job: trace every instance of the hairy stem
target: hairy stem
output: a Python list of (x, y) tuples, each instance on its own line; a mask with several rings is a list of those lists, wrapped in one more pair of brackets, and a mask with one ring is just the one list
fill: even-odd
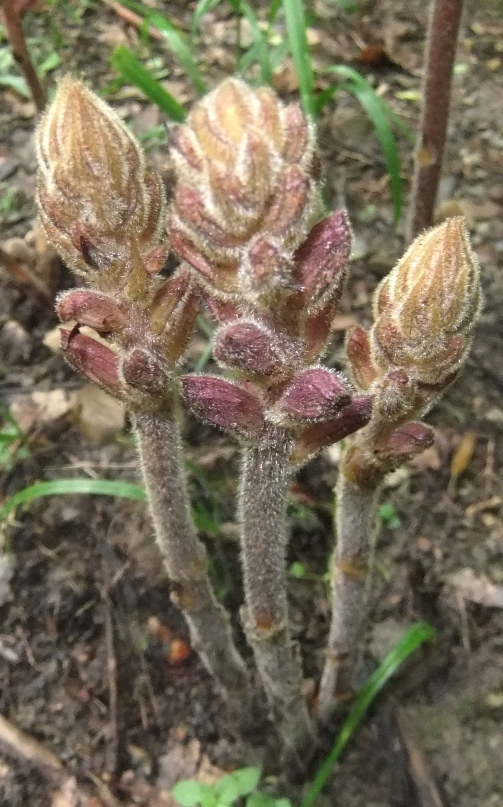
[(289, 628), (286, 578), (286, 552), (288, 537), (286, 522), (287, 497), (289, 486), (289, 458), (292, 446), (280, 429), (267, 426), (257, 444), (245, 448), (241, 489), (242, 553), (246, 606), (243, 610), (245, 631), (253, 651), (271, 709), (279, 724), (279, 730), (287, 746), (295, 753), (302, 755), (313, 742), (312, 728), (302, 690), (302, 669), (298, 647), (292, 641)]
[(463, 0), (433, 0), (427, 39), (428, 43), (423, 88), (423, 102), (419, 133), (416, 147), (414, 172), (409, 216), (407, 226), (407, 238), (410, 242), (421, 232), (432, 224), (448, 123), (452, 73), (463, 6)]
[(179, 424), (176, 414), (141, 413), (136, 415), (136, 426), (141, 464), (157, 541), (172, 585), (172, 598), (186, 618), (190, 631), (192, 644), (207, 668), (221, 684), (231, 701), (240, 702), (243, 709), (248, 705), (248, 678), (245, 666), (233, 643), (229, 620), (225, 611), (218, 603), (213, 592), (208, 575), (206, 550), (198, 538), (192, 521), (183, 462)]
[(353, 676), (359, 639), (365, 616), (372, 553), (375, 535), (376, 507), (378, 486), (361, 487), (347, 478), (342, 464), (337, 490), (336, 519), (336, 532), (337, 542), (333, 560), (332, 575), (332, 616), (327, 649), (327, 655), (321, 681), (318, 702), (318, 713), (321, 720), (327, 720), (337, 703), (348, 699), (353, 693)]
[(14, 58), (25, 79), (35, 105), (37, 112), (42, 112), (46, 103), (45, 93), (32, 62), (27, 48), (20, 13), (17, 9), (14, 0), (1, 0), (0, 7), (3, 11), (3, 20)]

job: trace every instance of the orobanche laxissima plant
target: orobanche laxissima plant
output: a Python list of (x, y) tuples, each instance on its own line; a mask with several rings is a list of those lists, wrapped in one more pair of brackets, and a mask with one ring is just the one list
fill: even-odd
[[(313, 742), (314, 726), (303, 695), (301, 657), (289, 629), (285, 559), (288, 536), (286, 511), (291, 474), (319, 450), (345, 438), (337, 503), (337, 546), (333, 568), (333, 618), (319, 700), (319, 715), (328, 714), (343, 690), (351, 687), (355, 652), (361, 625), (377, 494), (385, 474), (432, 443), (432, 430), (418, 421), (458, 373), (468, 351), (480, 301), (478, 268), (461, 219), (454, 219), (420, 236), (377, 290), (372, 330), (354, 329), (347, 342), (348, 362), (355, 386), (321, 361), (347, 275), (352, 233), (344, 210), (323, 217), (318, 188), (319, 170), (314, 129), (297, 104), (283, 105), (269, 88), (252, 89), (237, 79), (226, 80), (194, 107), (185, 124), (173, 129), (171, 155), (178, 178), (167, 215), (161, 180), (147, 165), (138, 143), (113, 111), (77, 80), (66, 77), (38, 129), (39, 205), (47, 235), (70, 267), (85, 277), (88, 286), (63, 293), (56, 306), (61, 319), (78, 323), (62, 330), (62, 347), (68, 362), (126, 404), (136, 428), (141, 464), (157, 539), (171, 580), (173, 597), (187, 619), (194, 646), (232, 704), (247, 712), (251, 690), (248, 671), (234, 645), (227, 615), (215, 599), (208, 576), (206, 555), (191, 521), (179, 425), (184, 405), (205, 421), (228, 431), (238, 439), (243, 453), (239, 505), (245, 598), (242, 621), (267, 697), (285, 745), (300, 755)], [(217, 323), (212, 352), (222, 374), (178, 374), (201, 305)], [(170, 248), (180, 257), (180, 266), (168, 280), (159, 273)]]

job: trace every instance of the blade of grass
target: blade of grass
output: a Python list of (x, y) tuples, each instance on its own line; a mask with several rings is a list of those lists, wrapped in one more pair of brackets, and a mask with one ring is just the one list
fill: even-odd
[(314, 75), (310, 52), (307, 40), (304, 8), (302, 0), (283, 0), (283, 4), (288, 38), (298, 78), (301, 98), (304, 110), (309, 115), (315, 118), (316, 112), (314, 93)]
[(133, 0), (120, 0), (124, 5), (143, 17), (147, 25), (157, 28), (163, 35), (171, 49), (183, 67), (187, 75), (191, 80), (196, 90), (201, 94), (207, 93), (208, 88), (201, 75), (191, 50), (182, 33), (169, 19), (159, 12), (151, 9), (144, 5)]
[(115, 496), (139, 500), (146, 500), (145, 490), (139, 485), (120, 481), (99, 479), (59, 479), (53, 481), (36, 483), (19, 491), (7, 500), (0, 509), (0, 522), (6, 518), (9, 513), (19, 506), (28, 504), (39, 497), (68, 494), (85, 494)]
[(202, 17), (216, 7), (222, 0), (199, 0), (194, 11), (191, 24), (190, 39), (193, 40), (198, 32)]
[(370, 83), (357, 71), (347, 66), (337, 65), (325, 69), (322, 73), (334, 73), (347, 80), (342, 83), (333, 85), (318, 96), (316, 103), (318, 114), (333, 94), (341, 89), (353, 94), (366, 111), (372, 123), (385, 157), (386, 164), (390, 179), (390, 184), (394, 213), (394, 225), (398, 223), (402, 210), (402, 182), (400, 174), (400, 162), (397, 145), (390, 122), (388, 112), (388, 105), (378, 96)]
[(186, 116), (185, 108), (168, 92), (162, 86), (138, 60), (134, 54), (125, 46), (120, 45), (114, 51), (110, 59), (111, 65), (130, 83), (137, 87), (169, 117), (177, 122), (182, 122)]
[(270, 5), (268, 16), (268, 23), (269, 27), (273, 25), (275, 21), (280, 8), (282, 4), (282, 0), (273, 0)]
[[(256, 58), (260, 68), (260, 77), (262, 82), (266, 84), (272, 84), (273, 74), (270, 59), (269, 47), (266, 36), (259, 26), (257, 18), (250, 5), (244, 0), (229, 0), (232, 7), (237, 14), (241, 14), (248, 21), (253, 38)], [(241, 72), (241, 62), (239, 68)]]
[(335, 764), (339, 759), (343, 751), (372, 702), (388, 681), (408, 657), (425, 641), (434, 637), (435, 631), (430, 625), (424, 622), (418, 622), (411, 626), (404, 636), (385, 658), (374, 673), (370, 676), (360, 691), (348, 717), (344, 723), (334, 745), (317, 774), (301, 804), (301, 807), (311, 807), (327, 781)]

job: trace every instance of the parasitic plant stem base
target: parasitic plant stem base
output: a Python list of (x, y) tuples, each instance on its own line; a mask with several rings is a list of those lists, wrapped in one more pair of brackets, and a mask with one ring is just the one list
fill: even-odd
[(208, 562), (205, 548), (198, 538), (190, 515), (178, 419), (176, 414), (141, 413), (136, 415), (136, 429), (141, 464), (157, 541), (172, 585), (172, 599), (182, 611), (189, 626), (192, 645), (209, 671), (215, 676), (233, 706), (238, 706), (245, 712), (249, 705), (249, 686), (246, 668), (234, 645), (229, 620), (223, 608), (218, 604), (211, 586), (207, 570)]

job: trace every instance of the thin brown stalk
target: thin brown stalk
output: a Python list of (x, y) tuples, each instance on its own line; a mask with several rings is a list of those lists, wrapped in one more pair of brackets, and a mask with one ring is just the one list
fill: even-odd
[(38, 113), (45, 109), (46, 98), (44, 90), (31, 60), (26, 43), (20, 14), (16, 7), (15, 0), (1, 0), (1, 5), (7, 37), (11, 46), (13, 55), (16, 62), (25, 79)]
[(421, 232), (432, 224), (448, 124), (452, 74), (463, 7), (463, 0), (433, 0), (432, 4), (427, 37), (427, 51), (423, 87), (423, 102), (419, 133), (415, 153), (415, 162), (409, 215), (407, 225), (407, 241), (411, 241)]
[(268, 427), (255, 445), (245, 447), (241, 487), (242, 557), (246, 603), (243, 619), (247, 638), (252, 648), (270, 706), (286, 746), (301, 758), (313, 745), (313, 732), (302, 689), (302, 668), (297, 645), (292, 641), (289, 624), (286, 579), (286, 552), (288, 537), (286, 522), (287, 499), (290, 479), (289, 460), (292, 446), (290, 441), (279, 428)]
[(233, 706), (245, 711), (248, 703), (248, 678), (246, 668), (233, 643), (230, 624), (226, 613), (216, 600), (208, 575), (208, 562), (205, 548), (198, 539), (191, 517), (184, 468), (179, 425), (176, 414), (137, 413), (136, 426), (141, 464), (157, 540), (172, 586), (172, 598), (182, 611), (188, 623), (192, 645), (199, 654), (205, 665), (221, 685)]

